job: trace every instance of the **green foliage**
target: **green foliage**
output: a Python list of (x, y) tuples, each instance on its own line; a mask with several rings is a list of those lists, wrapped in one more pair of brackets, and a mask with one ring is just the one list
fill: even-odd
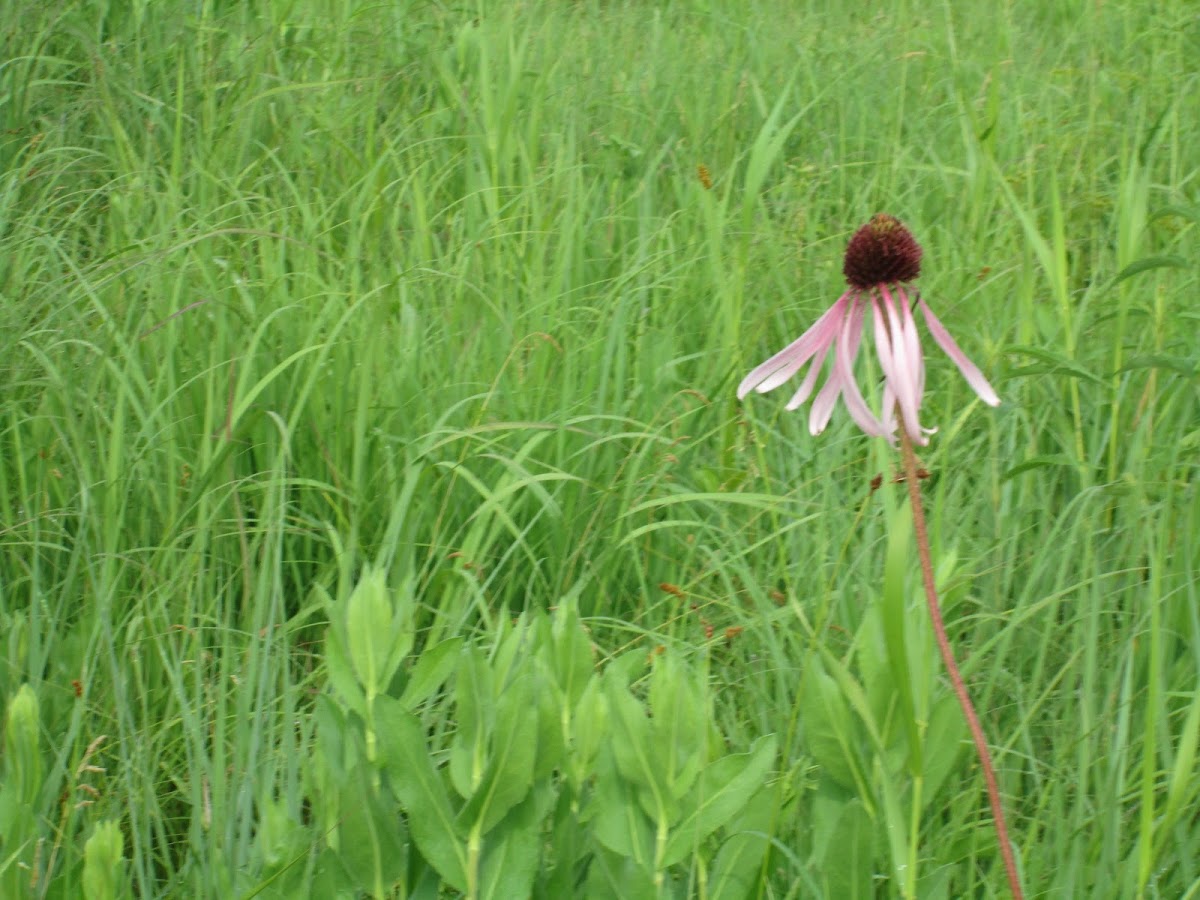
[(0, 897), (304, 897), (408, 896), (993, 897), (1002, 881), (978, 771), (932, 645), (891, 455), (837, 417), (818, 441), (776, 394), (735, 402), (736, 378), (811, 322), (841, 292), (840, 253), (853, 228), (881, 209), (902, 217), (926, 247), (922, 292), (999, 389), (1004, 405), (984, 411), (942, 357), (930, 354), (925, 494), (948, 628), (993, 747), (1018, 855), (1031, 895), (1186, 897), (1200, 878), (1197, 663), (1200, 658), (1197, 341), (1200, 127), (1190, 113), (1198, 35), (1192, 2), (969, 3), (880, 6), (793, 0), (458, 4), (351, 0), (172, 4), (11, 0), (0, 20), (0, 361)]
[[(556, 896), (584, 884), (598, 897), (610, 890), (618, 873), (658, 894), (708, 868), (724, 842), (740, 835), (729, 827), (757, 793), (768, 787), (778, 760), (777, 740), (764, 736), (745, 753), (724, 753), (724, 740), (711, 728), (710, 693), (702, 675), (669, 652), (654, 657), (642, 700), (631, 680), (645, 662), (635, 651), (595, 673), (587, 636), (572, 603), (553, 614), (523, 614), (488, 646), (473, 642), (458, 646), (455, 669), (435, 661), (450, 658), (442, 643), (413, 666), (406, 684), (377, 697), (364, 716), (358, 701), (376, 675), (364, 666), (349, 697), (336, 687), (317, 726), (321, 745), (342, 748), (340, 756), (315, 759), (311, 775), (321, 787), (305, 798), (316, 822), (329, 824), (290, 845), (303, 854), (337, 853), (341, 880), (329, 882), (337, 890), (383, 895), (416, 892), (423, 883), (440, 882), (471, 897)], [(362, 596), (384, 611), (401, 597), (377, 571), (365, 572), (329, 628), (330, 641), (361, 619)], [(260, 806), (260, 843), (265, 872), (279, 868), (283, 836), (296, 826), (280, 816), (281, 804)], [(614, 723), (603, 742), (577, 738), (569, 723), (597, 720)], [(395, 643), (377, 642), (379, 657), (406, 662), (395, 648), (412, 646), (414, 634), (389, 631)], [(744, 847), (741, 869), (763, 863), (769, 849), (761, 843)], [(441, 701), (410, 702), (440, 692)], [(411, 846), (396, 843), (400, 835), (411, 835)], [(380, 613), (379, 622), (389, 624), (393, 615)], [(419, 670), (423, 687), (413, 693)]]

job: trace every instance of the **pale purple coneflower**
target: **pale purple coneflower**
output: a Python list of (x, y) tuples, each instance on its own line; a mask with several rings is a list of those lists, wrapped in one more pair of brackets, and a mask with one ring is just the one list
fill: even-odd
[[(806, 377), (785, 408), (797, 410), (812, 394), (827, 355), (833, 350), (832, 372), (813, 401), (809, 419), (810, 432), (815, 435), (825, 430), (839, 397), (843, 397), (849, 414), (865, 433), (895, 441), (898, 404), (906, 430), (914, 442), (925, 446), (930, 429), (924, 429), (918, 420), (925, 379), (924, 361), (906, 284), (919, 277), (922, 249), (910, 232), (897, 218), (880, 212), (854, 233), (847, 248), (842, 269), (850, 288), (803, 335), (750, 372), (739, 385), (737, 395), (740, 400), (753, 390), (762, 394), (782, 385), (812, 361)], [(1001, 401), (976, 365), (967, 357), (919, 293), (913, 293), (931, 335), (956, 365), (977, 395), (992, 407)], [(876, 350), (884, 380), (881, 416), (877, 417), (868, 406), (854, 378), (853, 370), (869, 308), (871, 314)]]

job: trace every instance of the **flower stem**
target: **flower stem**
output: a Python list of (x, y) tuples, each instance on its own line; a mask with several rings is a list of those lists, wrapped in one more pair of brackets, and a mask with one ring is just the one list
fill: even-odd
[(926, 524), (921, 498), (916, 459), (911, 442), (901, 415), (898, 431), (900, 439), (903, 462), (913, 516), (923, 582), (927, 599), (928, 608), (940, 654), (967, 722), (985, 778), (996, 831), (997, 841), (1004, 863), (1013, 900), (1023, 900), (1023, 895), (1015, 863), (990, 752), (979, 720), (960, 673), (946, 633), (935, 585)]

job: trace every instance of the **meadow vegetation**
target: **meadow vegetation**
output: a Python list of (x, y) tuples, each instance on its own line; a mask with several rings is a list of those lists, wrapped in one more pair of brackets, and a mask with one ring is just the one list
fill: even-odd
[(875, 4), (821, 0), (525, 0), (516, 3), (338, 0), (145, 2), (8, 0), (0, 17), (0, 662), (0, 897), (994, 897), (1005, 893), (982, 782), (929, 634), (894, 453), (838, 414), (818, 439), (778, 396), (733, 398), (743, 373), (801, 331), (842, 291), (841, 255), (851, 231), (879, 210), (901, 217), (926, 247), (921, 291), (994, 384), (1004, 404), (985, 408), (943, 356), (930, 356), (925, 494), (949, 630), (990, 738), (1028, 897), (1180, 897), (1200, 895), (1200, 501), (1200, 117), (1200, 24), (1190, 1), (1085, 0)]

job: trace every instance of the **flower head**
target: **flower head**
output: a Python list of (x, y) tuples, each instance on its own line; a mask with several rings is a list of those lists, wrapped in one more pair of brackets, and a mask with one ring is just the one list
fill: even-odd
[[(843, 271), (850, 288), (801, 337), (751, 371), (737, 387), (739, 400), (752, 390), (763, 393), (782, 385), (811, 361), (807, 375), (785, 408), (795, 411), (811, 397), (826, 357), (833, 351), (832, 372), (812, 402), (809, 423), (811, 434), (820, 434), (828, 424), (839, 397), (843, 398), (849, 414), (866, 434), (895, 440), (898, 408), (905, 429), (915, 443), (926, 445), (929, 431), (920, 425), (919, 413), (924, 387), (924, 362), (907, 284), (919, 277), (922, 249), (908, 229), (897, 219), (881, 212), (854, 233), (846, 250)], [(965, 355), (919, 293), (912, 294), (936, 343), (947, 353), (979, 397), (994, 407), (1000, 400), (978, 368)], [(873, 415), (854, 379), (853, 371), (868, 311), (871, 315), (876, 351), (884, 379), (882, 416)]]

